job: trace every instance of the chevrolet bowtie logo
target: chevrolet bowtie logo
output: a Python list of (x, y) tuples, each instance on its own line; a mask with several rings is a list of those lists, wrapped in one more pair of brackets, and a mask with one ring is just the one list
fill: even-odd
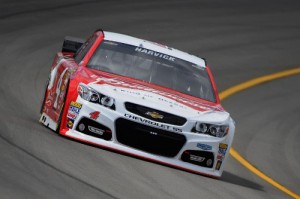
[(148, 115), (155, 119), (163, 119), (164, 116), (156, 112), (146, 112), (146, 115)]

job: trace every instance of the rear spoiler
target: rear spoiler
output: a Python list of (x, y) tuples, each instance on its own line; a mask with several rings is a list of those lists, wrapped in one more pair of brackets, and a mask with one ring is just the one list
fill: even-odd
[(62, 52), (67, 52), (76, 53), (77, 51), (82, 45), (85, 41), (84, 39), (68, 36), (67, 35), (64, 39), (62, 50)]
[[(66, 36), (64, 39), (63, 47), (62, 48), (62, 52), (67, 52), (76, 53), (79, 48), (83, 45), (84, 42), (85, 44), (85, 40), (83, 39), (70, 36)], [(101, 29), (96, 29), (94, 33), (101, 32), (104, 36), (104, 31)]]

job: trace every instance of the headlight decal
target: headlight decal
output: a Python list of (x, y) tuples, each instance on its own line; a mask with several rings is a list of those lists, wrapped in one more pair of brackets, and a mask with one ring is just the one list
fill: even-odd
[(192, 129), (191, 132), (202, 134), (205, 134), (210, 135), (216, 137), (223, 137), (227, 135), (229, 131), (229, 126), (227, 125), (220, 125), (210, 124), (198, 122), (197, 121), (195, 125)]
[(80, 97), (85, 100), (90, 102), (99, 104), (110, 109), (115, 110), (115, 99), (111, 97), (105, 95), (96, 91), (90, 87), (84, 84), (80, 83), (77, 90)]

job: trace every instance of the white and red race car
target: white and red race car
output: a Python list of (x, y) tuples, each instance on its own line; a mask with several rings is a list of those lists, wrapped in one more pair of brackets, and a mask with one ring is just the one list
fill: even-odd
[(67, 36), (64, 41), (62, 52), (57, 53), (53, 63), (41, 110), (40, 122), (46, 126), (62, 135), (84, 142), (131, 155), (184, 170), (216, 178), (221, 176), (233, 139), (235, 130), (235, 125), (229, 114), (221, 106), (216, 87), (210, 70), (203, 59), (175, 49), (156, 43), (120, 34), (98, 30), (85, 41)]

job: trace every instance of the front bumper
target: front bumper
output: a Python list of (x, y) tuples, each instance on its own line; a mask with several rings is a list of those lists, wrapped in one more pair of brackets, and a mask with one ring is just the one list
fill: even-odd
[[(78, 97), (77, 102), (83, 105), (76, 118), (72, 118), (72, 125), (68, 124), (69, 117), (60, 134), (69, 137), (88, 143), (117, 151), (155, 162), (191, 172), (216, 178), (220, 177), (223, 171), (224, 165), (228, 155), (233, 136), (228, 135), (223, 138), (217, 138), (209, 136), (192, 133), (184, 130), (187, 128), (190, 129), (188, 122), (182, 127), (183, 131), (179, 132), (170, 131), (151, 125), (126, 118), (124, 114), (129, 113), (123, 106), (118, 106), (117, 111), (106, 108), (98, 104), (94, 104), (86, 101)], [(96, 118), (91, 116), (94, 112), (100, 112)], [(176, 128), (179, 126), (173, 126)]]

